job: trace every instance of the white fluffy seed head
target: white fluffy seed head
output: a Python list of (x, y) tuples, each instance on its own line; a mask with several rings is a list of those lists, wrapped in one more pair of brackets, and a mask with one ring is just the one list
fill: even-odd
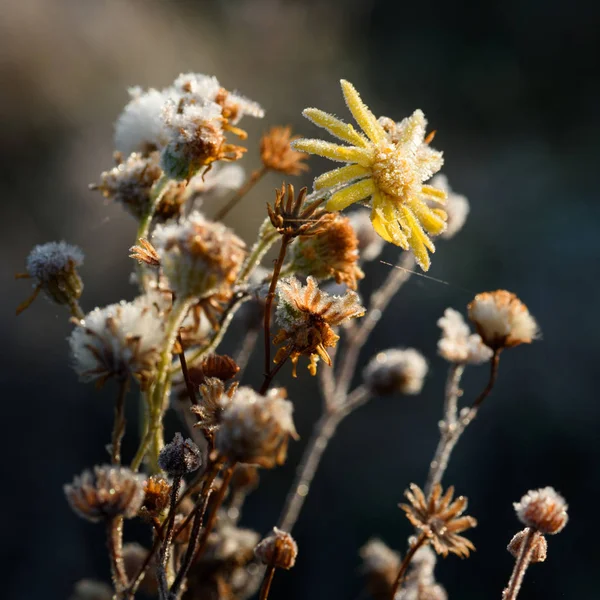
[(447, 228), (441, 235), (442, 238), (449, 239), (455, 236), (464, 226), (470, 210), (470, 205), (467, 198), (463, 195), (453, 192), (449, 185), (446, 175), (439, 173), (433, 177), (429, 183), (433, 186), (444, 191), (447, 195), (447, 199), (444, 208), (447, 214)]
[(568, 521), (568, 506), (564, 498), (551, 487), (547, 487), (534, 490), (532, 490), (523, 496), (519, 502), (514, 504), (515, 511), (521, 523), (538, 531), (544, 534), (555, 534), (559, 532), (564, 528)]
[(470, 329), (461, 314), (455, 310), (448, 307), (437, 323), (442, 330), (442, 335), (438, 342), (438, 351), (440, 355), (448, 361), (454, 363), (480, 364), (486, 362), (491, 358), (493, 353), (491, 349), (483, 343), (480, 335), (471, 333)]
[(374, 393), (380, 395), (387, 395), (395, 393), (400, 393), (408, 395), (415, 395), (421, 392), (425, 377), (428, 371), (428, 363), (422, 354), (413, 348), (406, 349), (392, 349), (381, 352), (374, 356), (368, 364), (363, 373), (365, 385)]

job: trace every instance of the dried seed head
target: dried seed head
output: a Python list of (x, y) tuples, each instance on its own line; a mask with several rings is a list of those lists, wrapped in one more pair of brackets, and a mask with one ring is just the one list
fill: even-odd
[(202, 560), (209, 560), (238, 565), (245, 565), (253, 556), (253, 550), (258, 541), (259, 536), (255, 531), (236, 527), (226, 522), (219, 522), (218, 527), (209, 537), (206, 553)]
[(222, 412), (220, 426), (216, 435), (215, 445), (221, 454), (231, 461), (252, 464), (268, 468), (283, 464), (285, 460), (290, 436), (297, 440), (297, 435), (292, 418), (293, 404), (285, 399), (285, 389), (271, 389), (264, 397), (248, 387), (240, 387)]
[(140, 509), (144, 499), (144, 488), (145, 480), (142, 475), (134, 473), (129, 468), (104, 465), (106, 466), (95, 466), (93, 472), (86, 470), (79, 476), (75, 477), (73, 483), (64, 486), (64, 492), (71, 507), (79, 516), (92, 522), (111, 519), (118, 516), (129, 518), (135, 517)]
[(381, 254), (384, 244), (384, 240), (375, 232), (368, 214), (366, 210), (357, 210), (348, 213), (348, 217), (357, 237), (359, 257), (361, 261), (371, 261), (377, 258)]
[(332, 219), (327, 221), (320, 233), (306, 237), (302, 236), (298, 237), (290, 249), (290, 260), (292, 268), (296, 273), (306, 276), (312, 276), (319, 280), (335, 279), (336, 283), (345, 283), (350, 289), (357, 290), (357, 281), (364, 277), (364, 273), (358, 265), (358, 240), (348, 218), (336, 213)]
[(170, 495), (171, 486), (167, 480), (157, 475), (152, 475), (146, 482), (144, 488), (144, 499), (141, 512), (152, 517), (159, 517), (163, 511), (168, 507)]
[[(534, 538), (532, 545), (532, 550), (530, 560), (532, 563), (545, 562), (547, 555), (547, 542), (543, 534), (538, 531), (533, 532)], [(513, 557), (518, 558), (522, 548), (525, 539), (528, 533), (529, 529), (527, 528), (516, 534), (511, 540), (507, 547), (507, 549)]]
[(364, 384), (375, 394), (380, 395), (387, 395), (398, 393), (409, 395), (415, 395), (421, 392), (428, 369), (427, 361), (420, 352), (411, 348), (406, 349), (392, 349), (381, 352), (374, 356), (368, 364), (363, 373)]
[(472, 302), (468, 305), (469, 317), (474, 323), (484, 343), (494, 350), (512, 347), (524, 343), (531, 343), (539, 334), (538, 325), (527, 309), (526, 305), (519, 300), (516, 295), (504, 290), (498, 290), (494, 292), (485, 292), (477, 295)]
[(234, 359), (226, 355), (211, 354), (205, 358), (199, 363), (189, 368), (189, 378), (195, 386), (199, 386), (205, 383), (208, 378), (216, 378), (222, 381), (227, 381), (233, 378), (238, 373), (240, 369)]
[(296, 542), (290, 534), (275, 527), (272, 533), (258, 543), (254, 550), (255, 555), (259, 561), (266, 565), (288, 570), (294, 566), (298, 552), (298, 548)]
[(438, 343), (438, 351), (440, 355), (448, 361), (453, 363), (480, 364), (489, 361), (493, 354), (492, 350), (484, 344), (479, 334), (472, 334), (468, 326), (459, 312), (449, 308), (444, 311), (444, 316), (439, 319), (437, 323), (442, 330), (442, 335)]
[(200, 212), (194, 212), (185, 219), (175, 224), (157, 225), (153, 235), (154, 244), (159, 254), (162, 268), (173, 292), (180, 298), (196, 297), (205, 298), (218, 292), (225, 291), (235, 280), (245, 257), (245, 243), (224, 225), (206, 220)]
[(113, 590), (111, 586), (103, 582), (89, 579), (84, 579), (79, 581), (75, 584), (74, 591), (68, 600), (112, 600), (113, 596)]
[(426, 498), (421, 489), (415, 484), (410, 484), (410, 489), (404, 492), (410, 504), (400, 504), (411, 524), (427, 535), (437, 553), (445, 556), (450, 552), (462, 557), (468, 557), (470, 552), (475, 549), (470, 540), (458, 534), (477, 525), (477, 521), (473, 517), (461, 515), (467, 509), (467, 498), (461, 496), (452, 501), (454, 489), (451, 485), (442, 497), (442, 488), (440, 484), (436, 484), (430, 496)]
[(189, 409), (197, 416), (198, 420), (194, 426), (206, 431), (211, 432), (215, 431), (221, 423), (223, 412), (230, 403), (234, 394), (237, 389), (237, 384), (233, 384), (226, 390), (224, 382), (218, 378), (211, 377), (205, 379), (204, 383), (200, 385), (201, 399), (197, 405), (194, 405)]
[[(453, 237), (463, 228), (470, 210), (469, 202), (465, 196), (453, 192), (449, 185), (446, 175), (439, 173), (430, 180), (430, 185), (443, 191), (447, 197), (444, 209), (447, 215), (446, 228), (440, 235), (441, 238), (449, 239)], [(435, 207), (435, 202), (428, 201), (429, 206)]]
[(129, 250), (131, 253), (129, 256), (140, 264), (144, 264), (149, 267), (160, 268), (160, 258), (152, 244), (146, 238), (140, 238), (137, 245), (132, 246)]
[(283, 127), (275, 126), (263, 135), (260, 142), (260, 155), (263, 165), (268, 169), (280, 172), (284, 174), (295, 176), (299, 175), (303, 172), (308, 171), (308, 167), (303, 161), (309, 158), (307, 154), (292, 149), (291, 142), (300, 137), (291, 135), (291, 127)]
[(378, 539), (371, 539), (361, 548), (360, 553), (362, 560), (362, 570), (367, 577), (367, 583), (370, 595), (376, 600), (389, 600), (393, 585), (395, 580), (401, 563), (400, 554), (391, 549), (382, 541)]
[(273, 340), (275, 344), (283, 343), (273, 362), (278, 363), (289, 357), (293, 364), (293, 376), (296, 377), (296, 367), (299, 357), (303, 355), (310, 357), (309, 370), (312, 375), (316, 375), (317, 361), (323, 359), (327, 365), (331, 366), (331, 359), (325, 348), (335, 347), (339, 338), (332, 328), (340, 325), (347, 320), (361, 316), (366, 312), (360, 303), (358, 295), (354, 292), (348, 290), (344, 296), (334, 296), (320, 290), (315, 279), (310, 276), (304, 286), (294, 277), (279, 281), (277, 287), (278, 301), (275, 319), (281, 328)]
[(201, 453), (197, 445), (190, 439), (185, 440), (180, 433), (176, 433), (172, 442), (166, 444), (160, 453), (158, 459), (158, 463), (161, 469), (166, 472), (169, 476), (174, 478), (181, 477), (189, 473), (196, 471), (202, 465), (202, 458)]
[(71, 305), (79, 299), (83, 290), (83, 284), (78, 272), (77, 268), (83, 264), (84, 254), (79, 248), (62, 241), (60, 242), (52, 242), (35, 246), (30, 253), (26, 262), (27, 274), (17, 274), (17, 278), (30, 278), (34, 280), (34, 291), (30, 297), (17, 308), (17, 315), (27, 308), (33, 301), (41, 289), (47, 298), (60, 305)]
[(544, 534), (555, 534), (559, 532), (564, 528), (568, 521), (568, 507), (563, 497), (559, 494), (551, 487), (547, 487), (536, 490), (531, 490), (521, 498), (520, 502), (514, 504), (515, 510), (519, 519), (525, 526), (530, 527)]
[(144, 295), (129, 303), (123, 302), (95, 309), (86, 315), (73, 331), (69, 339), (74, 368), (83, 381), (97, 381), (100, 385), (111, 377), (122, 379), (131, 375), (139, 381), (142, 389), (146, 389), (153, 379), (155, 370), (164, 336), (163, 327), (159, 308), (155, 304), (153, 295)]
[[(128, 543), (123, 546), (123, 557), (125, 570), (130, 581), (136, 576), (144, 564), (148, 554), (149, 550), (137, 543)], [(146, 571), (139, 588), (142, 593), (151, 596), (158, 596), (157, 564), (156, 555), (150, 561), (150, 566)]]

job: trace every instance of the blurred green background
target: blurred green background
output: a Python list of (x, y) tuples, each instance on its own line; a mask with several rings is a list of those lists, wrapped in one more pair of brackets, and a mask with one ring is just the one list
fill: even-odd
[[(337, 82), (342, 77), (353, 81), (375, 113), (400, 119), (420, 106), (437, 132), (435, 147), (445, 151), (445, 171), (453, 188), (469, 198), (472, 210), (464, 230), (448, 243), (440, 242), (429, 274), (449, 285), (414, 277), (404, 288), (365, 349), (363, 363), (374, 352), (392, 346), (415, 346), (430, 358), (430, 374), (421, 397), (376, 399), (346, 420), (326, 454), (295, 532), (300, 551), (296, 569), (275, 578), (273, 599), (366, 599), (357, 550), (373, 534), (403, 552), (410, 527), (396, 506), (409, 482), (423, 483), (436, 442), (446, 366), (436, 354), (437, 319), (449, 305), (462, 311), (476, 292), (504, 287), (519, 294), (541, 325), (544, 340), (504, 354), (497, 388), (456, 450), (445, 480), (470, 498), (470, 511), (480, 522), (470, 537), (479, 550), (466, 562), (450, 556), (436, 570), (451, 599), (499, 598), (513, 565), (505, 546), (519, 527), (511, 505), (529, 489), (551, 484), (569, 500), (571, 520), (564, 532), (549, 541), (548, 563), (531, 567), (521, 597), (532, 599), (597, 597), (598, 527), (595, 511), (600, 488), (598, 430), (598, 240), (600, 216), (595, 171), (598, 167), (600, 4), (589, 1), (452, 2), (228, 0), (4, 0), (0, 20), (0, 177), (2, 196), (3, 329), (2, 365), (4, 441), (3, 550), (4, 589), (10, 599), (67, 599), (73, 583), (83, 577), (108, 577), (102, 530), (75, 517), (64, 502), (61, 486), (84, 468), (104, 460), (112, 416), (112, 387), (100, 392), (79, 383), (69, 365), (65, 338), (71, 330), (63, 311), (41, 300), (16, 320), (13, 309), (29, 294), (28, 283), (11, 281), (34, 244), (62, 238), (84, 248), (85, 309), (135, 296), (127, 254), (136, 230), (132, 218), (87, 189), (112, 162), (112, 126), (127, 99), (128, 85), (165, 87), (182, 71), (215, 74), (226, 88), (241, 90), (268, 110), (263, 122), (244, 121), (250, 133), (247, 168), (257, 166), (257, 138), (270, 124), (289, 124), (311, 136), (316, 130), (299, 116), (304, 106), (316, 106), (348, 118)], [(242, 523), (265, 533), (275, 522), (304, 442), (294, 443), (286, 466), (264, 474), (262, 487), (250, 497)], [(279, 177), (270, 175), (227, 220), (250, 242)], [(300, 377), (290, 388), (299, 432), (305, 441), (320, 407), (315, 385), (302, 367)], [(485, 371), (474, 367), (465, 377), (467, 399), (484, 385)], [(370, 265), (365, 291), (382, 280), (390, 268), (377, 262)], [(262, 372), (258, 355), (247, 377), (254, 384)], [(128, 435), (124, 452), (134, 452), (135, 438)], [(395, 250), (388, 246), (382, 259), (394, 261)], [(312, 174), (318, 174), (324, 164), (312, 160)], [(287, 369), (281, 383), (291, 383)], [(130, 420), (136, 413), (132, 395)]]

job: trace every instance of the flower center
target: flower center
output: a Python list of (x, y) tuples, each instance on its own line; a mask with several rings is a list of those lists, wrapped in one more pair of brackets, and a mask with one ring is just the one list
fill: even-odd
[(395, 197), (404, 198), (411, 193), (414, 186), (419, 183), (412, 161), (400, 152), (395, 145), (390, 145), (382, 148), (377, 152), (372, 168), (374, 178), (377, 186), (382, 192)]

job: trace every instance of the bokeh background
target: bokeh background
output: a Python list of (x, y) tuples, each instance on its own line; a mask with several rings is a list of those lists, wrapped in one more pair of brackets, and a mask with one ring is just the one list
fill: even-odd
[[(421, 106), (438, 133), (435, 146), (444, 150), (450, 184), (472, 201), (466, 228), (454, 240), (439, 245), (430, 274), (448, 284), (413, 277), (405, 286), (365, 349), (363, 363), (376, 351), (393, 346), (415, 346), (430, 358), (430, 373), (422, 396), (376, 399), (346, 420), (326, 454), (295, 533), (301, 551), (295, 570), (274, 578), (273, 599), (366, 599), (357, 550), (373, 534), (404, 552), (409, 525), (396, 506), (409, 482), (423, 483), (437, 437), (446, 365), (436, 354), (437, 320), (447, 306), (462, 310), (476, 292), (503, 287), (518, 293), (542, 325), (543, 341), (504, 354), (497, 388), (455, 451), (446, 479), (470, 499), (470, 512), (480, 520), (471, 537), (479, 550), (467, 562), (451, 557), (438, 565), (438, 577), (453, 599), (498, 598), (513, 565), (505, 546), (519, 527), (511, 505), (528, 489), (552, 484), (570, 503), (571, 520), (564, 532), (549, 541), (549, 561), (530, 568), (521, 596), (532, 599), (597, 597), (599, 464), (598, 341), (598, 240), (600, 221), (597, 184), (599, 116), (600, 5), (591, 1), (399, 2), (392, 0), (309, 1), (261, 0), (4, 0), (0, 20), (0, 158), (2, 297), (3, 481), (3, 588), (9, 599), (67, 599), (74, 582), (83, 577), (107, 577), (102, 530), (73, 516), (64, 501), (61, 486), (85, 467), (103, 461), (112, 419), (112, 388), (100, 393), (78, 382), (69, 367), (65, 339), (71, 329), (63, 311), (41, 300), (16, 320), (13, 309), (30, 293), (27, 282), (12, 280), (33, 245), (60, 238), (78, 244), (86, 251), (84, 307), (90, 308), (134, 296), (127, 253), (136, 229), (131, 217), (86, 189), (111, 163), (113, 122), (127, 100), (127, 86), (167, 86), (180, 72), (195, 71), (217, 75), (223, 84), (261, 102), (268, 112), (264, 122), (247, 122), (251, 148), (267, 125), (288, 123), (308, 135), (315, 131), (299, 114), (310, 104), (346, 116), (338, 84), (340, 76), (353, 81), (375, 112), (400, 119)], [(287, 465), (264, 475), (262, 487), (249, 499), (243, 523), (265, 532), (275, 523), (304, 441), (293, 444)], [(279, 179), (271, 175), (229, 219), (248, 241), (253, 237)], [(303, 370), (292, 390), (300, 433), (305, 441), (320, 407), (314, 383)], [(467, 399), (484, 385), (485, 371), (473, 367), (464, 379)], [(371, 264), (365, 291), (385, 278), (389, 266)], [(247, 376), (250, 384), (260, 378), (259, 356)], [(244, 162), (250, 169), (258, 164), (255, 151)], [(395, 260), (394, 248), (387, 248), (383, 260)], [(124, 451), (132, 452), (136, 441), (129, 436)], [(313, 160), (313, 173), (323, 165)]]

